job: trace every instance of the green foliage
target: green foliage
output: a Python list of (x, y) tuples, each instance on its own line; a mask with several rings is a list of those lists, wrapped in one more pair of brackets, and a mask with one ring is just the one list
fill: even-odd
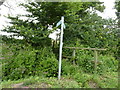
[(88, 81), (92, 78), (90, 75), (82, 73), (77, 73), (73, 76), (76, 81), (83, 87), (89, 87), (87, 85)]
[(113, 23), (114, 21), (109, 20), (105, 20), (101, 18), (101, 17), (96, 14), (95, 13), (91, 14), (88, 13), (86, 16), (76, 23), (74, 25), (73, 23), (68, 25), (66, 29), (65, 28), (64, 38), (64, 42), (66, 46), (69, 46), (71, 44), (75, 45), (78, 40), (80, 45), (81, 45), (81, 44), (85, 46), (88, 46), (92, 48), (98, 47), (96, 48), (110, 48), (110, 50), (115, 50), (115, 49), (117, 42), (116, 36), (115, 29), (107, 27), (108, 28), (103, 27), (106, 25), (107, 26), (115, 24)]
[(114, 88), (118, 88), (118, 73), (116, 72), (108, 72), (110, 73), (106, 73), (103, 75), (97, 75), (82, 73), (78, 74), (80, 73), (77, 73), (73, 76), (72, 77), (68, 77), (68, 75), (66, 76), (62, 76), (61, 80), (56, 79), (58, 78), (52, 77), (48, 78), (41, 76), (33, 76), (26, 78), (18, 80), (13, 81), (7, 80), (9, 81), (3, 81), (2, 84), (2, 88), (14, 88), (13, 85), (14, 87), (16, 83), (17, 84), (24, 83), (16, 88), (20, 88), (26, 87), (33, 88), (111, 88), (111, 90)]
[(94, 68), (94, 63), (95, 65), (94, 60), (95, 60), (93, 54), (92, 56), (93, 52), (89, 51), (81, 50), (79, 50), (78, 56), (76, 58), (76, 64), (85, 72), (90, 73), (94, 73), (95, 69)]
[(100, 76), (98, 75), (93, 75), (92, 77), (93, 81), (97, 83), (100, 88), (116, 88), (117, 90), (118, 86), (118, 72), (108, 72)]
[[(14, 33), (15, 34), (11, 36), (23, 36), (25, 42), (30, 44), (35, 47), (38, 46), (42, 46), (42, 47), (46, 46), (50, 46), (50, 38), (49, 40), (48, 36), (50, 32), (50, 31), (47, 30), (48, 26), (48, 24), (51, 25), (55, 26), (56, 23), (60, 20), (61, 16), (65, 16), (65, 22), (69, 28), (69, 25), (74, 24), (76, 23), (80, 25), (81, 19), (85, 17), (87, 14), (92, 13), (87, 9), (93, 8), (94, 12), (95, 10), (102, 11), (102, 7), (103, 7), (102, 3), (98, 2), (85, 2), (87, 3), (79, 2), (67, 2), (63, 3), (59, 2), (32, 2), (28, 4), (23, 4), (21, 5), (27, 9), (25, 10), (29, 12), (29, 14), (27, 15), (19, 15), (16, 17), (8, 16), (8, 17), (11, 21), (12, 26), (8, 27), (6, 27), (3, 31), (10, 33)], [(25, 20), (19, 19), (23, 16), (28, 18), (30, 19)], [(74, 29), (73, 34), (75, 30), (75, 28), (73, 27), (68, 30), (71, 34), (70, 29)], [(69, 36), (70, 35), (66, 33), (66, 31), (65, 30), (65, 37)], [(73, 38), (73, 37), (74, 36), (70, 37)], [(83, 19), (82, 22), (84, 21)]]
[(63, 59), (62, 62), (62, 75), (69, 75), (67, 76), (72, 75), (73, 75), (79, 72), (81, 73), (81, 72), (80, 68), (76, 65), (71, 64), (70, 62)]
[[(74, 73), (80, 72), (82, 71), (87, 73), (91, 73), (91, 74), (95, 72), (95, 62), (94, 51), (88, 50), (76, 50), (76, 54), (75, 58), (69, 59), (67, 59), (63, 60), (63, 74), (70, 75), (72, 75)], [(111, 55), (103, 55), (101, 54), (102, 50), (101, 53), (99, 50), (98, 55), (97, 66), (96, 71), (97, 69), (97, 74), (104, 74), (106, 72), (110, 72), (115, 71), (115, 73), (118, 69), (118, 60), (114, 57)], [(71, 52), (70, 54), (70, 50), (68, 54), (67, 52), (67, 56), (69, 54), (70, 57), (72, 54)], [(64, 55), (66, 55), (66, 54), (64, 51)], [(65, 52), (67, 50), (68, 49), (64, 50)], [(72, 53), (72, 50), (71, 51)]]
[(120, 51), (120, 44), (119, 46), (120, 40), (120, 1), (118, 0), (116, 0), (115, 5), (116, 12), (117, 18), (117, 24), (118, 24), (116, 28), (117, 37), (116, 37), (118, 41), (117, 46), (117, 50), (116, 53), (117, 51), (116, 56), (119, 61), (120, 57), (119, 55)]
[[(2, 67), (3, 71), (2, 74), (3, 72), (3, 80), (10, 79), (12, 80), (17, 79), (24, 78), (28, 76), (35, 75), (43, 75), (45, 74), (47, 76), (56, 76), (57, 74), (57, 64), (58, 64), (56, 59), (55, 58), (54, 54), (52, 53), (50, 48), (48, 49), (49, 48), (45, 48), (38, 50), (36, 50), (30, 47), (24, 47), (24, 49), (21, 49), (17, 51), (16, 50), (17, 54), (13, 54), (12, 56), (13, 57), (7, 60), (4, 60), (3, 63)], [(13, 51), (14, 49), (18, 49), (21, 47), (16, 47), (14, 46)], [(9, 50), (11, 49), (10, 47)]]
[(117, 60), (112, 56), (107, 56), (109, 55), (103, 56), (101, 55), (99, 58), (99, 60), (103, 62), (102, 65), (102, 69), (99, 70), (105, 71), (103, 70), (110, 72), (110, 71), (114, 71), (117, 72), (118, 70), (118, 60)]
[[(2, 67), (3, 71), (3, 80), (15, 80), (28, 77), (29, 76), (45, 76), (50, 77), (57, 76), (58, 68), (58, 62), (56, 58), (57, 57), (58, 59), (58, 47), (53, 49), (49, 46), (51, 45), (51, 41), (48, 37), (50, 31), (47, 30), (48, 26), (48, 24), (53, 26), (54, 27), (56, 23), (60, 20), (61, 16), (65, 16), (65, 23), (67, 27), (64, 31), (64, 46), (84, 47), (89, 48), (87, 47), (96, 48), (108, 48), (108, 50), (104, 53), (102, 52), (98, 59), (100, 62), (97, 67), (97, 74), (102, 75), (106, 73), (107, 72), (116, 72), (118, 68), (117, 63), (118, 65), (118, 62), (114, 57), (117, 50), (118, 39), (116, 39), (116, 36), (115, 29), (109, 27), (110, 25), (115, 24), (112, 20), (105, 20), (103, 19), (94, 12), (97, 10), (101, 11), (105, 10), (101, 3), (93, 2), (82, 3), (84, 2), (77, 3), (69, 2), (70, 3), (50, 2), (34, 2), (27, 4), (23, 5), (30, 14), (24, 16), (30, 18), (26, 20), (19, 19), (23, 16), (22, 15), (18, 15), (17, 17), (8, 16), (8, 17), (11, 21), (12, 26), (5, 28), (3, 31), (10, 33), (15, 33), (13, 34), (11, 38), (5, 37), (3, 37), (3, 41), (5, 41), (7, 45), (4, 45), (3, 56), (5, 59), (1, 62), (3, 63)], [(94, 55), (93, 51), (85, 50), (76, 50), (76, 57), (75, 57), (71, 59), (63, 59), (62, 62), (62, 75), (72, 76), (76, 81), (74, 82), (74, 81), (70, 83), (69, 84), (70, 80), (66, 80), (64, 84), (64, 79), (59, 82), (57, 82), (54, 78), (47, 80), (49, 79), (41, 79), (32, 77), (32, 79), (26, 81), (24, 85), (28, 85), (35, 84), (35, 83), (39, 84), (39, 80), (46, 83), (43, 84), (49, 87), (53, 86), (54, 88), (59, 87), (70, 87), (68, 86), (75, 87), (89, 87), (89, 86), (88, 82), (93, 79), (91, 76), (94, 71)], [(71, 56), (73, 51), (67, 49), (63, 49), (63, 55), (70, 56)], [(16, 40), (13, 36), (23, 36), (23, 40)], [(109, 81), (105, 81), (111, 84), (112, 80)], [(88, 10), (90, 9), (91, 7), (93, 11)], [(43, 83), (41, 85), (41, 82), (39, 87), (41, 87)], [(105, 24), (108, 27), (104, 27)], [(100, 85), (104, 87), (106, 87), (101, 84)], [(97, 83), (96, 77), (95, 79)], [(90, 75), (87, 74), (88, 72)], [(6, 46), (9, 45), (11, 46)], [(74, 84), (72, 85), (73, 82)]]
[(18, 18), (14, 18), (10, 16), (8, 17), (11, 19), (12, 19), (13, 26), (12, 27), (8, 27), (2, 31), (5, 31), (9, 33), (9, 32), (14, 33), (12, 36), (13, 39), (15, 35), (16, 36), (23, 36), (24, 39), (23, 39), (25, 43), (27, 43), (35, 47), (38, 46), (43, 46), (41, 47), (49, 46), (52, 44), (50, 43), (51, 41), (48, 37), (48, 36), (50, 32), (48, 31), (46, 26), (42, 26), (41, 24), (37, 24), (32, 22), (21, 20)]
[[(98, 74), (104, 74), (106, 72), (115, 71), (115, 73), (118, 69), (118, 62), (113, 56), (107, 55), (108, 56), (104, 55), (106, 56), (101, 55), (99, 56), (98, 56), (97, 71)], [(77, 64), (81, 67), (80, 68), (84, 69), (82, 70), (89, 73), (94, 73), (95, 69), (94, 67), (95, 63), (94, 61), (95, 61), (94, 57), (89, 54), (88, 53), (88, 52), (85, 54), (82, 53), (84, 52), (80, 53), (79, 57), (78, 55), (76, 62), (77, 60)]]
[(50, 78), (39, 76), (40, 77), (36, 76), (32, 77), (34, 76), (31, 76), (31, 77), (23, 79), (12, 81), (8, 80), (10, 81), (6, 81), (2, 82), (2, 88), (7, 88), (5, 87), (10, 88), (15, 88), (13, 87), (15, 84), (24, 83), (16, 88), (22, 88), (26, 87), (33, 88), (80, 88), (81, 87), (74, 79), (64, 78), (62, 80), (58, 80), (58, 79), (54, 77), (50, 77)]
[(120, 1), (116, 2), (115, 3), (115, 7), (117, 11), (116, 14), (119, 18), (119, 13), (117, 12), (120, 12)]

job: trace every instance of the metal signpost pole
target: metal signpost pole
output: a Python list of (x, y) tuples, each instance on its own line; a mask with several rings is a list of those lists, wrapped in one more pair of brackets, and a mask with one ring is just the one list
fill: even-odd
[(59, 81), (61, 77), (61, 67), (62, 57), (62, 53), (63, 41), (63, 34), (64, 22), (64, 17), (62, 15), (61, 20), (61, 29), (60, 42), (59, 55), (59, 66), (58, 77)]

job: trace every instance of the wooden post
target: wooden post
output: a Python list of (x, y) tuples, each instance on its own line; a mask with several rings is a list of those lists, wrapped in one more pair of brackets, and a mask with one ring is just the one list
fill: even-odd
[(72, 60), (73, 58), (73, 63), (75, 66), (75, 49), (73, 49)]
[(72, 56), (75, 57), (75, 50), (74, 48)]
[[(86, 48), (74, 47), (62, 47), (64, 48), (73, 49), (73, 53), (72, 57), (73, 57), (75, 57), (75, 51), (76, 49), (89, 50), (93, 50), (94, 52), (94, 60), (95, 58), (94, 63), (94, 74), (96, 74), (97, 70), (98, 58), (98, 51), (107, 50), (102, 48), (101, 49), (95, 48)], [(75, 62), (75, 61), (72, 63), (74, 64)], [(75, 59), (73, 58), (73, 60)]]
[(94, 55), (95, 59), (95, 63), (94, 67), (95, 73), (96, 75), (97, 69), (97, 61), (98, 59), (97, 50), (94, 50), (95, 57)]

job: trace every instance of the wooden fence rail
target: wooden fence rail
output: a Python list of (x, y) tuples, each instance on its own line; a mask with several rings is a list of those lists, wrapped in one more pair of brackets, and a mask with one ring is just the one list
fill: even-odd
[(102, 49), (94, 48), (86, 48), (74, 47), (62, 47), (64, 48), (73, 49), (73, 53), (72, 56), (74, 59), (75, 55), (76, 52), (74, 51), (78, 49), (87, 50), (93, 50), (94, 52), (94, 57), (95, 59), (94, 64), (95, 62), (94, 66), (95, 74), (97, 70), (98, 57), (98, 52), (96, 51), (102, 51), (107, 49), (100, 48)]
[(77, 49), (90, 50), (101, 50), (99, 51), (103, 50), (107, 50), (102, 48), (101, 49), (95, 48), (86, 48), (74, 47), (62, 47), (65, 48), (73, 49)]

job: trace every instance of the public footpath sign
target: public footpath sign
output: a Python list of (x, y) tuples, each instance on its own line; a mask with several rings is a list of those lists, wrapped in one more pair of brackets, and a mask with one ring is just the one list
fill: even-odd
[(63, 41), (63, 30), (65, 27), (64, 21), (64, 17), (62, 16), (60, 21), (59, 21), (56, 26), (57, 28), (60, 24), (61, 26), (61, 30), (60, 37), (60, 41), (59, 54), (59, 65), (58, 76), (58, 80), (60, 80), (61, 76), (61, 67), (62, 57), (62, 53)]

